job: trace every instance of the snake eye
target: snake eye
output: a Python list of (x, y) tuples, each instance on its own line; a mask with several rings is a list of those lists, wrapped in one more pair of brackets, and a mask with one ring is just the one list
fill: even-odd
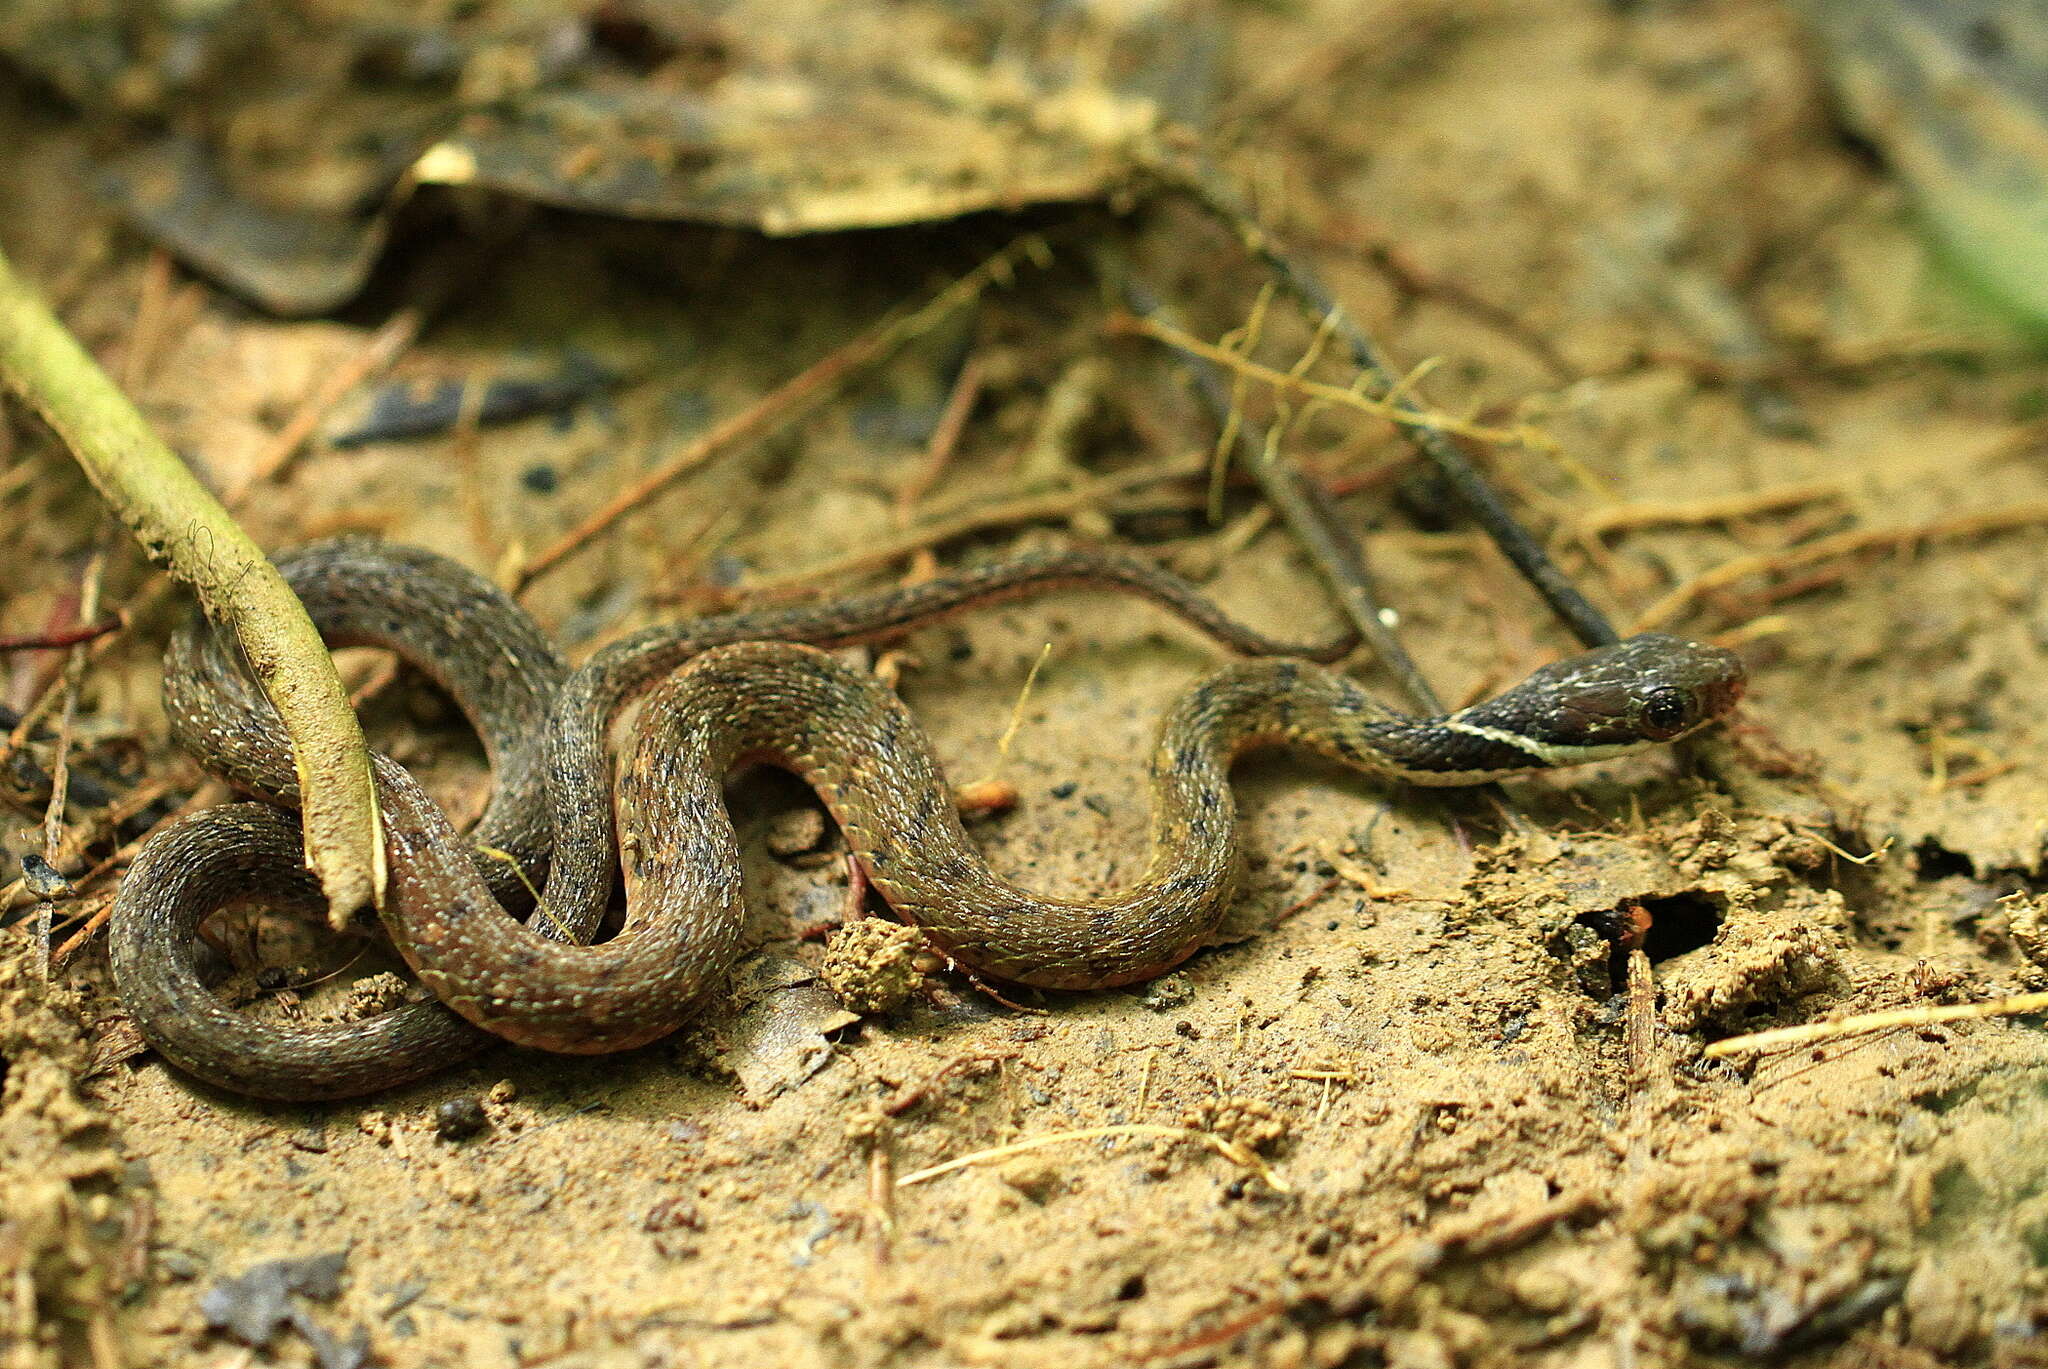
[(1691, 710), (1686, 694), (1677, 688), (1667, 686), (1654, 689), (1642, 700), (1640, 708), (1640, 724), (1646, 734), (1656, 740), (1666, 740), (1684, 731), (1692, 721)]

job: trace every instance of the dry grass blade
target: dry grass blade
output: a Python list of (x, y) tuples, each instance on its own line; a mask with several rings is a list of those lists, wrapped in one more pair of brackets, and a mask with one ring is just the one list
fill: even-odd
[(1417, 408), (1396, 396), (1375, 399), (1357, 388), (1314, 381), (1292, 371), (1284, 371), (1249, 360), (1231, 348), (1215, 345), (1155, 318), (1128, 316), (1111, 321), (1111, 331), (1137, 334), (1148, 337), (1262, 383), (1280, 393), (1292, 393), (1335, 407), (1350, 409), (1407, 428), (1444, 432), (1493, 445), (1548, 451), (1556, 447), (1553, 440), (1534, 427), (1497, 428), (1465, 421), (1442, 413)]
[[(1225, 370), (1200, 355), (1190, 354), (1187, 363), (1195, 388), (1219, 424), (1230, 434), (1238, 467), (1250, 477), (1305, 552), (1337, 602), (1337, 606), (1415, 706), (1428, 715), (1443, 711), (1435, 691), (1393, 631), (1393, 617), (1385, 612), (1361, 543), (1335, 515), (1327, 495), (1282, 458), (1280, 446), (1290, 414), (1286, 412), (1264, 435), (1235, 421), (1241, 389), (1225, 382)], [(1098, 271), (1116, 286), (1137, 321), (1171, 327), (1164, 303), (1131, 273), (1121, 257), (1106, 251), (1098, 254)], [(1245, 328), (1246, 337), (1256, 336), (1259, 314)], [(1299, 366), (1312, 366), (1316, 348), (1312, 347)]]
[(1735, 1055), (1899, 1028), (1930, 1026), (1948, 1022), (2048, 1012), (2048, 993), (2037, 992), (1966, 1004), (1888, 1010), (1773, 1029), (1717, 1041), (1704, 1048), (1707, 1058), (1725, 1058)]
[[(62, 672), (63, 698), (51, 770), (51, 792), (42, 823), (42, 856), (52, 869), (61, 854), (69, 792), (71, 750), (79, 698), (89, 654), (81, 645), (69, 649)], [(98, 614), (106, 554), (107, 537), (103, 531), (83, 576), (78, 614), (88, 621)], [(47, 898), (39, 901), (36, 922), (37, 953), (45, 978), (50, 970), (49, 947), (52, 901)]]
[(242, 482), (230, 494), (227, 501), (234, 508), (257, 486), (280, 477), (309, 440), (327, 414), (361, 384), (388, 369), (418, 337), (425, 318), (423, 311), (408, 307), (393, 315), (369, 340), (354, 358), (336, 368), (305, 400), (253, 462)]

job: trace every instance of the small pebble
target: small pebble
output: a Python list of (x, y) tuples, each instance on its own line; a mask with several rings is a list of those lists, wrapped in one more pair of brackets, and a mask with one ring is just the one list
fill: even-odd
[(464, 1095), (441, 1103), (435, 1113), (434, 1123), (437, 1136), (444, 1141), (458, 1141), (472, 1137), (485, 1130), (489, 1123), (481, 1102), (474, 1096)]

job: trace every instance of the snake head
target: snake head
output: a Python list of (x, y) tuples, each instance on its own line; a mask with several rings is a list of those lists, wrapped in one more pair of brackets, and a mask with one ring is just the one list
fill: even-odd
[(1741, 661), (1731, 651), (1662, 634), (1644, 634), (1543, 667), (1502, 695), (1452, 715), (1450, 721), (1512, 740), (1541, 764), (1558, 765), (1601, 759), (1688, 735), (1725, 714), (1741, 697), (1747, 680)]

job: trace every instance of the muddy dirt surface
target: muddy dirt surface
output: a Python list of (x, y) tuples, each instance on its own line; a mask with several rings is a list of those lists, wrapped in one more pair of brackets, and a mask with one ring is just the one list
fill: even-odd
[[(1540, 1366), (2048, 1364), (2048, 1044), (2039, 1015), (1928, 1023), (1708, 1059), (1705, 1044), (1761, 1028), (2040, 990), (2048, 826), (2048, 544), (2029, 518), (1966, 520), (2048, 501), (2041, 362), (1951, 287), (1880, 162), (1837, 124), (1798, 29), (1775, 5), (1326, 3), (1200, 9), (1226, 39), (1210, 123), (1214, 153), (1404, 367), (1434, 361), (1419, 392), (1445, 411), (1540, 426), (1557, 449), (1485, 451), (1487, 466), (1592, 597), (1626, 623), (1662, 604), (1670, 629), (1739, 645), (1753, 678), (1739, 717), (1687, 747), (1475, 794), (1400, 791), (1292, 756), (1239, 768), (1252, 870), (1219, 943), (1153, 984), (1003, 1002), (876, 928), (828, 941), (850, 905), (842, 846), (802, 787), (774, 775), (735, 783), (759, 947), (693, 1029), (628, 1056), (567, 1060), (508, 1049), (418, 1086), (349, 1104), (260, 1106), (197, 1086), (142, 1051), (91, 940), (42, 979), (22, 895), (0, 953), (0, 1364), (39, 1365)], [(241, 507), (266, 545), (366, 528), (505, 574), (699, 434), (1026, 227), (1003, 218), (798, 240), (475, 204), (397, 237), (369, 295), (333, 320), (277, 323), (167, 263), (91, 195), (97, 146), (55, 91), (16, 72), (0, 80), (0, 242), (211, 484), (235, 489), (328, 376), (357, 360), (415, 281), (460, 277), (392, 375), (411, 386), (561, 371), (572, 353), (618, 376), (563, 412), (460, 435), (334, 446), (373, 410), (374, 381), (339, 402), (299, 460)], [(1159, 347), (1111, 332), (1077, 244), (1111, 240), (1209, 338), (1246, 322), (1264, 276), (1201, 215), (1159, 196), (1115, 218), (1041, 210), (1052, 261), (950, 317), (779, 436), (724, 452), (534, 584), (523, 599), (572, 652), (964, 511), (1206, 449), (1214, 431)], [(1050, 891), (1107, 889), (1142, 862), (1154, 720), (1216, 654), (1146, 607), (1086, 595), (1002, 607), (915, 635), (887, 661), (955, 780), (1009, 780), (1018, 804), (972, 825), (998, 871)], [(1285, 451), (1338, 491), (1421, 663), (1447, 699), (1484, 695), (1572, 646), (1498, 554), (1443, 504), (1385, 425), (1325, 409), (1291, 430)], [(1234, 488), (1214, 529), (1199, 480), (1113, 493), (937, 546), (942, 563), (1108, 535), (1158, 551), (1251, 622), (1295, 634), (1337, 622), (1300, 553)], [(141, 611), (83, 675), (70, 756), (73, 828), (130, 803), (123, 841), (202, 789), (166, 742), (155, 689), (170, 612), (117, 543), (104, 597)], [(102, 517), (62, 449), (15, 407), (0, 432), (1, 633), (68, 623)], [(394, 991), (379, 953), (276, 916), (224, 939), (251, 1012), (321, 1014)], [(367, 708), (372, 733), (467, 814), (489, 782), (476, 748), (435, 694), (400, 675)], [(24, 709), (58, 676), (56, 652), (8, 653), (0, 703)], [(116, 870), (53, 906), (59, 946), (107, 902)], [(1285, 369), (1312, 336), (1275, 305), (1258, 354)], [(942, 469), (929, 456), (966, 369), (979, 394)], [(33, 796), (55, 757), (46, 731), (10, 762), (9, 785)], [(8, 851), (41, 850), (39, 801), (9, 811)]]

